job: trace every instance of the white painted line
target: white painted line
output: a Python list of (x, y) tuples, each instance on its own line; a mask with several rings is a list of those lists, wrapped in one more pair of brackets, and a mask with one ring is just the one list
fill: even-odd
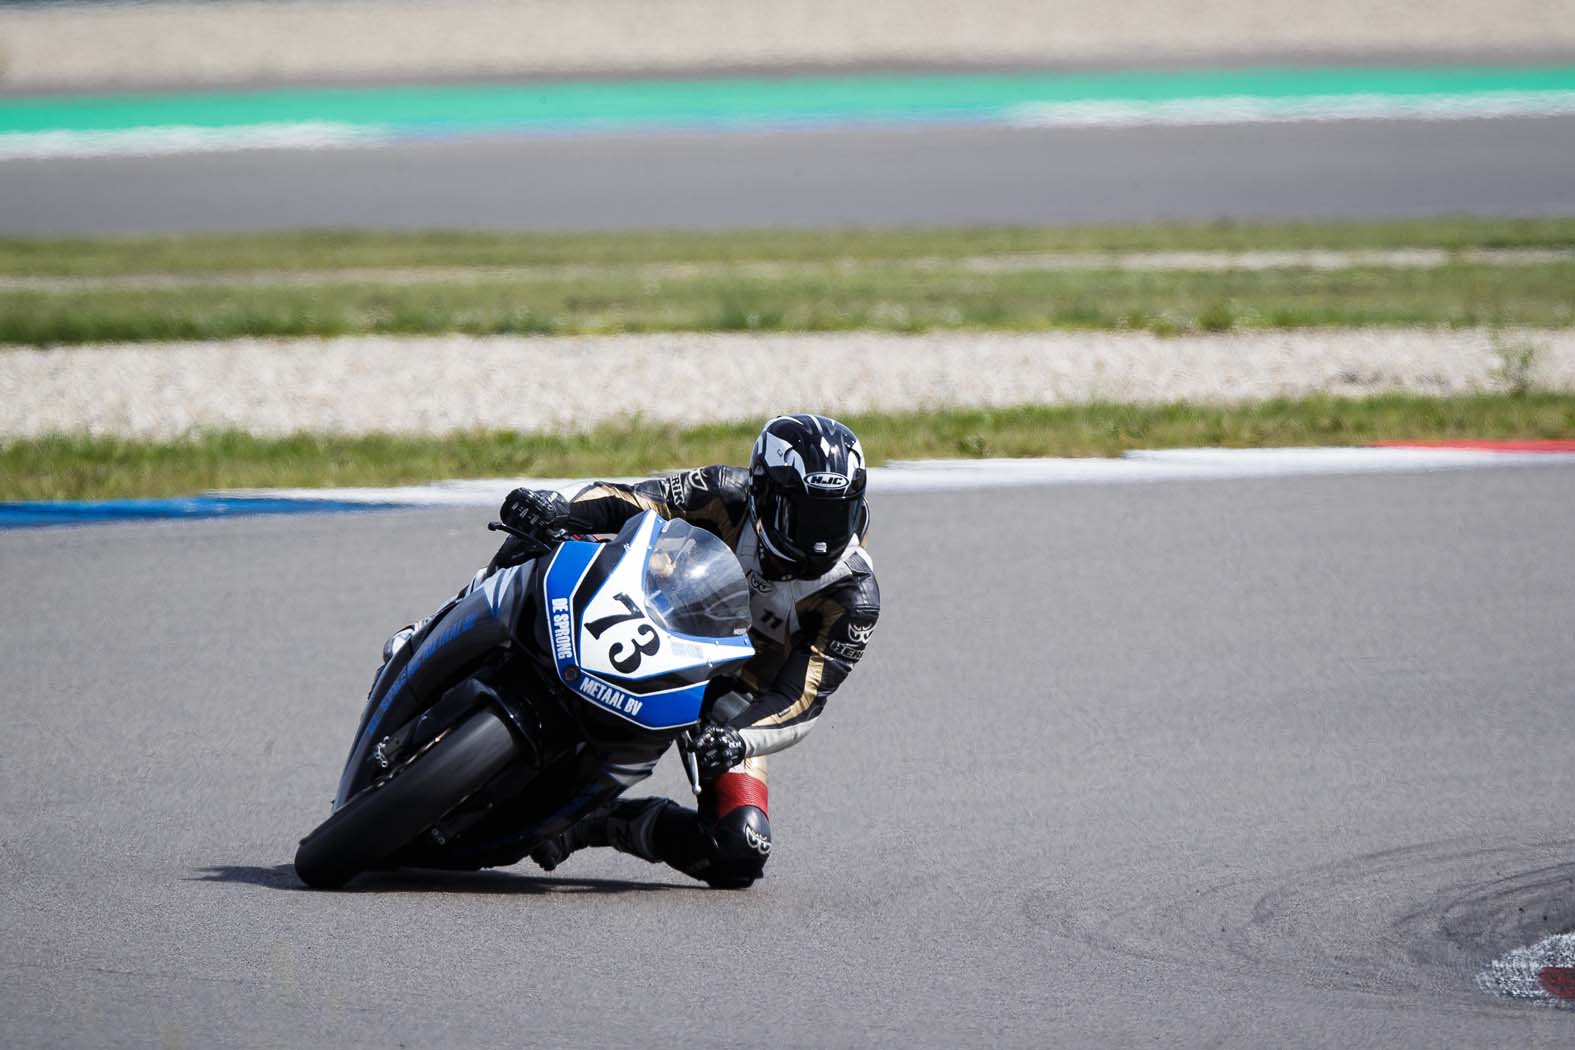
[(230, 497), (293, 500), (305, 502), (395, 503), (406, 505), (442, 507), (497, 506), (512, 489), (522, 486), (556, 490), (568, 496), (576, 493), (593, 479), (627, 483), (648, 480), (643, 477), (615, 477), (598, 479), (533, 478), (478, 479), (446, 481), (423, 485), (376, 488), (370, 487), (323, 489), (316, 488), (223, 490), (212, 494)]
[(1476, 449), (1387, 447), (1383, 448), (1185, 449), (1128, 452), (1127, 457), (1147, 462), (1209, 470), (1221, 476), (1268, 476), (1302, 474), (1383, 472), (1511, 465), (1556, 460), (1575, 461), (1575, 453), (1504, 452)]
[[(1413, 472), (1575, 462), (1575, 453), (1525, 453), (1446, 449), (1375, 448), (1294, 448), (1286, 449), (1188, 449), (1130, 452), (1120, 458), (977, 459), (901, 461), (869, 470), (871, 494), (961, 491), (1005, 487), (1031, 487), (1076, 484), (1123, 484), (1174, 481), (1200, 481), (1291, 476)], [(555, 489), (570, 496), (589, 481), (585, 479), (504, 478), (440, 482), (433, 485), (385, 488), (253, 490), (225, 491), (223, 495), (318, 501), (396, 503), (411, 506), (497, 506), (512, 488), (523, 485)], [(644, 479), (624, 477), (603, 480), (632, 482)]]
[[(1296, 97), (1216, 96), (1160, 100), (1096, 100), (1022, 103), (974, 118), (979, 123), (1021, 128), (1171, 126), (1369, 120), (1448, 120), (1575, 115), (1575, 90), (1540, 91), (1493, 91), (1413, 95), (1378, 93), (1332, 94)], [(329, 121), (302, 121), (223, 126), (159, 125), (109, 130), (64, 130), (0, 133), (0, 161), (51, 158), (165, 155), (263, 149), (314, 149), (377, 145), (413, 135), (397, 127)], [(546, 134), (545, 129), (525, 127), (523, 133)]]
[(1366, 120), (1448, 120), (1567, 115), (1575, 112), (1575, 92), (1551, 90), (1547, 91), (1497, 91), (1450, 94), (1341, 94), (1289, 97), (1231, 96), (1145, 101), (1140, 100), (1026, 103), (1010, 108), (1007, 122), (1018, 127), (1095, 127), (1176, 126)]
[(334, 122), (306, 122), (298, 123), (263, 123), (243, 126), (207, 127), (194, 125), (141, 127), (119, 130), (22, 132), (0, 133), (0, 160), (14, 160), (111, 156), (151, 156), (263, 149), (313, 149), (374, 145), (388, 141), (389, 135), (380, 127)]

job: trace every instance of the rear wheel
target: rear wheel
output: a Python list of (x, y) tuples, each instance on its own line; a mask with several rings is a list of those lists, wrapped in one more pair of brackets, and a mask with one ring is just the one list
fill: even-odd
[(404, 846), (441, 819), (502, 770), (515, 756), (515, 743), (509, 730), (491, 710), (481, 710), (449, 731), (390, 778), (349, 801), (301, 842), (295, 858), (295, 872), (307, 886), (322, 889), (338, 888), (354, 876)]

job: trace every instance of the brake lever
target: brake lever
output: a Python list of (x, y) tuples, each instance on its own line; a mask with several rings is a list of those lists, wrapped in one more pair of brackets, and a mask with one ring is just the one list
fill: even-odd
[(694, 795), (698, 798), (702, 792), (698, 763), (693, 751), (693, 739), (692, 730), (685, 730), (678, 738), (677, 743), (679, 755)]
[(527, 541), (540, 542), (537, 538), (517, 528), (500, 521), (490, 521), (487, 526), (489, 531), (501, 531)]
[(501, 531), (520, 539), (533, 546), (535, 553), (542, 554), (549, 552), (558, 544), (567, 539), (569, 534), (563, 529), (546, 530), (545, 536), (530, 533), (500, 521), (490, 521), (487, 526), (490, 531)]

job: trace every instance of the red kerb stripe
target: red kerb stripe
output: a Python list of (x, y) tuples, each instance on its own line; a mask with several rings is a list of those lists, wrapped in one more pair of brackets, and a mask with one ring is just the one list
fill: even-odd
[(1563, 967), (1545, 967), (1538, 972), (1538, 981), (1549, 994), (1557, 998), (1566, 999), (1575, 999), (1575, 968)]

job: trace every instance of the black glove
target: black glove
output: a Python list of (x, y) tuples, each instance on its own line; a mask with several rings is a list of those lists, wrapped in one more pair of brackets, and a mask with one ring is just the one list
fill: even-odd
[(517, 488), (506, 497), (499, 510), (500, 520), (505, 524), (535, 537), (542, 537), (547, 533), (564, 527), (572, 515), (571, 504), (557, 491)]
[(725, 772), (743, 760), (746, 750), (745, 743), (737, 730), (729, 727), (713, 724), (702, 726), (694, 737), (690, 747), (697, 761), (700, 781), (703, 785), (712, 782)]

